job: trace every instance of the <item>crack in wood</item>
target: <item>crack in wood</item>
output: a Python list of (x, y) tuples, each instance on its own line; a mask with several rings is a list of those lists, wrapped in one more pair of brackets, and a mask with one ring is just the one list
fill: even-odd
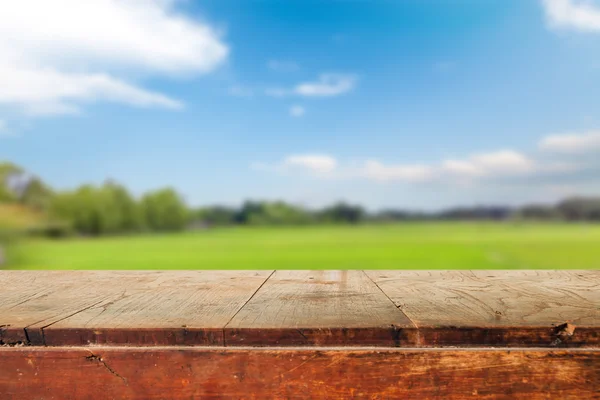
[(103, 365), (109, 372), (122, 380), (126, 385), (128, 384), (127, 379), (122, 376), (112, 369), (105, 361), (101, 356), (97, 355), (96, 355), (88, 349), (87, 351), (91, 354), (90, 355), (85, 357), (87, 361), (95, 361)]
[(301, 329), (296, 329), (297, 331), (304, 339), (308, 341), (308, 337), (305, 335)]
[(224, 326), (222, 330), (223, 344), (223, 346), (226, 346), (226, 331), (227, 327), (231, 322), (239, 313), (255, 296), (262, 288), (273, 275), (275, 274), (276, 270), (273, 270), (259, 286), (252, 294), (247, 300), (234, 314)]
[(380, 292), (384, 294), (386, 298), (390, 301), (399, 312), (406, 317), (411, 324), (417, 329), (418, 329), (418, 325), (403, 311), (403, 307), (399, 306), (397, 306), (395, 302), (390, 298), (388, 294), (384, 291), (382, 289), (363, 269), (363, 274), (378, 288)]

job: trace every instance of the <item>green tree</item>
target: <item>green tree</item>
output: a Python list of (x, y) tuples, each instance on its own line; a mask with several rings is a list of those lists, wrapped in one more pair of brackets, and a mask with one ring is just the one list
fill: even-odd
[(62, 220), (68, 221), (76, 231), (82, 234), (95, 235), (102, 233), (102, 225), (95, 197), (96, 193), (96, 189), (91, 186), (87, 185), (79, 188), (74, 191), (62, 192), (56, 195), (53, 199), (50, 209), (52, 217)]
[(15, 184), (17, 180), (24, 172), (22, 168), (12, 163), (8, 162), (0, 162), (0, 202), (12, 202), (17, 200), (16, 190), (17, 188)]
[(201, 208), (197, 210), (193, 213), (193, 217), (194, 222), (207, 224), (212, 225), (217, 225), (221, 226), (234, 224), (236, 219), (237, 211), (235, 209), (223, 206), (214, 206), (208, 207)]
[(558, 204), (557, 208), (561, 215), (568, 220), (576, 221), (587, 220), (593, 220), (595, 221), (600, 220), (600, 198), (584, 197), (573, 197), (565, 200)]
[(119, 232), (121, 217), (120, 211), (115, 200), (112, 195), (111, 191), (103, 187), (97, 188), (91, 185), (85, 185), (72, 192), (66, 192), (60, 193), (53, 199), (51, 207), (51, 215), (56, 218), (70, 222), (73, 228), (79, 233), (89, 235), (99, 235)]
[(113, 181), (108, 181), (103, 185), (103, 190), (114, 208), (112, 211), (118, 215), (117, 228), (118, 232), (133, 232), (142, 230), (144, 227), (144, 216), (140, 204), (133, 198), (125, 187)]
[(281, 201), (265, 203), (263, 210), (263, 215), (259, 217), (259, 222), (264, 224), (275, 225), (296, 225), (309, 223), (312, 219), (309, 213), (300, 207), (294, 206)]
[(532, 205), (527, 205), (520, 208), (517, 213), (517, 216), (525, 219), (544, 220), (551, 220), (556, 219), (560, 217), (560, 213), (555, 207), (551, 206), (531, 204)]
[(49, 207), (52, 200), (53, 191), (37, 177), (34, 177), (29, 179), (27, 183), (24, 185), (23, 189), (19, 195), (18, 201), (22, 204), (38, 210), (45, 210)]
[(254, 225), (292, 225), (305, 224), (314, 220), (310, 213), (302, 208), (288, 204), (282, 201), (268, 202), (263, 202), (249, 201), (243, 204), (236, 217), (236, 221), (240, 223)]
[(184, 202), (178, 194), (172, 188), (167, 188), (145, 194), (141, 200), (141, 204), (144, 216), (146, 226), (151, 230), (156, 231), (173, 231), (185, 229), (189, 221), (189, 215), (188, 210)]
[(365, 218), (366, 214), (365, 210), (361, 207), (341, 202), (326, 208), (319, 213), (319, 217), (323, 222), (344, 223), (359, 223)]

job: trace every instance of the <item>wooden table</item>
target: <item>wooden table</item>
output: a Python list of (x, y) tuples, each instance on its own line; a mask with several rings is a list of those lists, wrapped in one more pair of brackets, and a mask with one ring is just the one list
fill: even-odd
[(416, 398), (600, 398), (600, 271), (154, 271), (0, 271), (0, 399), (136, 398), (141, 399), (184, 398)]

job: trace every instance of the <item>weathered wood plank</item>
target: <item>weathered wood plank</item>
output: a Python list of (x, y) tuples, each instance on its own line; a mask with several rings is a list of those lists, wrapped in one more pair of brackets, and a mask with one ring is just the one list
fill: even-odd
[(225, 341), (227, 345), (339, 345), (352, 344), (394, 346), (403, 340), (404, 330), (412, 328), (412, 324), (374, 284), (362, 271), (277, 271), (232, 320), (225, 328)]
[(5, 285), (0, 292), (0, 342), (7, 343), (23, 342), (38, 345), (66, 345), (96, 343), (117, 343), (138, 345), (153, 344), (222, 344), (222, 329), (226, 324), (269, 276), (273, 271), (68, 271), (51, 272), (30, 271), (1, 271), (0, 278)]
[(393, 398), (446, 399), (480, 398), (485, 399), (590, 399), (599, 397), (600, 379), (600, 350), (558, 350), (522, 349), (506, 350), (348, 349), (304, 348), (272, 349), (180, 348), (96, 348), (0, 348), (0, 391), (3, 399), (151, 399), (230, 398), (234, 399), (351, 398), (389, 399)]
[[(585, 346), (600, 345), (600, 271), (366, 271), (367, 274), (418, 327), (418, 336), (414, 337), (415, 345), (430, 346), (448, 345), (459, 346), (485, 345), (504, 346)], [(564, 323), (570, 323), (569, 327), (565, 329)], [(574, 327), (572, 334), (568, 331)]]
[(54, 290), (52, 286), (45, 285), (42, 281), (37, 279), (38, 275), (32, 274), (25, 271), (0, 271), (0, 345), (4, 343), (26, 343), (27, 340), (24, 329), (26, 325), (21, 323), (17, 324), (14, 316), (9, 316), (9, 310), (27, 301), (46, 295)]
[(600, 346), (600, 271), (366, 271), (279, 271), (265, 284), (269, 271), (66, 271), (52, 272), (30, 271), (0, 271), (0, 344), (23, 343), (57, 345), (115, 344), (150, 345), (184, 344), (195, 345), (221, 345), (225, 339), (229, 345), (327, 345), (430, 346), (519, 346), (579, 347)]
[(223, 328), (274, 271), (178, 271), (176, 272), (146, 272), (155, 278), (141, 282), (137, 274), (121, 276), (125, 289), (119, 297), (109, 302), (97, 304), (70, 317), (61, 320), (44, 329), (45, 344), (52, 345), (112, 344), (151, 345), (223, 345)]
[[(13, 343), (18, 341), (36, 344), (44, 344), (43, 337), (43, 328), (89, 307), (105, 303), (117, 298), (118, 294), (123, 288), (119, 273), (107, 272), (68, 271), (47, 272), (27, 271), (2, 271), (1, 275), (2, 283), (0, 309), (0, 340), (5, 343)], [(111, 283), (103, 287), (97, 285), (103, 278)]]

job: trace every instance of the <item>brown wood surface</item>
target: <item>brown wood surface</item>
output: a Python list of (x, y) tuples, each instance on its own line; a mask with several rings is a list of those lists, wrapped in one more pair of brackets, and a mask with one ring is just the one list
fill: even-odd
[(337, 345), (357, 343), (364, 345), (376, 345), (393, 346), (399, 343), (401, 331), (414, 325), (402, 314), (362, 271), (277, 271), (225, 328), (225, 341), (227, 345)]
[(419, 330), (414, 345), (425, 346), (451, 345), (456, 346), (490, 345), (503, 346), (579, 346), (600, 345), (600, 271), (365, 271), (368, 275), (410, 319)]
[(0, 304), (0, 325), (4, 325), (4, 342), (20, 340), (36, 345), (71, 345), (100, 343), (146, 345), (187, 344), (223, 344), (222, 329), (225, 325), (266, 280), (273, 271), (184, 271), (170, 272), (148, 271), (124, 271), (72, 272), (55, 273), (37, 272), (4, 272), (0, 273), (13, 295), (6, 303)]
[[(70, 271), (44, 272), (18, 271), (0, 271), (0, 341), (7, 343), (20, 341), (35, 344), (43, 344), (43, 328), (72, 315), (86, 308), (101, 305), (116, 299), (123, 288), (119, 272), (92, 272)], [(144, 282), (149, 276), (139, 275), (136, 280)], [(101, 284), (110, 281), (110, 285)]]
[(569, 350), (533, 349), (496, 350), (382, 349), (300, 349), (296, 348), (260, 349), (192, 348), (188, 347), (154, 348), (25, 348), (0, 349), (0, 391), (3, 399), (175, 399), (208, 398), (255, 399), (327, 398), (410, 399), (516, 399), (592, 399), (600, 397), (600, 350), (573, 349)]
[(192, 345), (263, 346), (330, 345), (399, 347), (438, 346), (585, 347), (600, 346), (600, 271), (276, 271), (111, 271), (0, 271), (0, 344), (61, 345), (113, 344), (132, 345)]
[(600, 399), (600, 272), (594, 271), (138, 271), (44, 272), (0, 271), (0, 399), (39, 399), (286, 398), (444, 398), (521, 398)]

